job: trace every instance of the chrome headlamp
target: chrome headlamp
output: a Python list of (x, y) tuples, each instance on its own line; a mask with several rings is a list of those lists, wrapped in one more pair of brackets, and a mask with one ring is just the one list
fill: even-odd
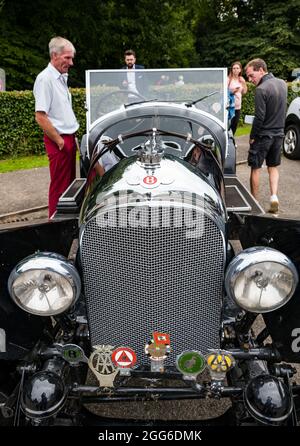
[(293, 295), (298, 282), (298, 274), (294, 265), (288, 257), (282, 253), (274, 249), (266, 247), (253, 247), (245, 250), (240, 253), (232, 260), (227, 269), (225, 280), (225, 285), (228, 295), (242, 308), (250, 312), (259, 313), (270, 312), (286, 304)]
[(10, 274), (8, 281), (8, 287), (10, 295), (16, 304), (25, 311), (34, 314), (42, 316), (50, 316), (59, 314), (65, 311), (76, 301), (79, 296), (81, 288), (81, 283), (79, 275), (74, 266), (64, 257), (57, 254), (45, 252), (46, 253), (37, 253), (26, 258), (19, 262)]

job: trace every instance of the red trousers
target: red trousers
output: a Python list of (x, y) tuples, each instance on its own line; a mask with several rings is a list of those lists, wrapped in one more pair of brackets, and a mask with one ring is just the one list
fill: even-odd
[(56, 210), (56, 206), (59, 198), (75, 178), (76, 174), (76, 152), (75, 135), (61, 135), (64, 140), (64, 146), (62, 150), (59, 150), (58, 147), (48, 136), (44, 135), (44, 142), (49, 161), (50, 175), (50, 182), (48, 198), (48, 207), (49, 219)]

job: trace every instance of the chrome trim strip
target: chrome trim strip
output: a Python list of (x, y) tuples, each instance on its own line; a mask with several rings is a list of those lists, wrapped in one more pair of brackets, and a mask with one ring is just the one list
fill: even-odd
[(4, 329), (2, 328), (0, 328), (0, 351), (1, 353), (5, 353), (7, 351), (6, 348), (6, 333)]

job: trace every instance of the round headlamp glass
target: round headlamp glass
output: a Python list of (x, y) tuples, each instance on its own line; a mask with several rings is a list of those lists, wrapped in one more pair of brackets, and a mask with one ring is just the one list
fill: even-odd
[(286, 304), (293, 294), (298, 282), (298, 276), (296, 268), (289, 258), (282, 253), (272, 248), (258, 247), (247, 249), (238, 254), (232, 261), (229, 266), (226, 273), (225, 282), (226, 291), (230, 296), (239, 306), (248, 311), (258, 313), (262, 313), (272, 311)]
[(8, 285), (10, 294), (16, 304), (24, 310), (32, 314), (47, 316), (55, 315), (66, 311), (76, 300), (80, 293), (80, 278), (74, 266), (62, 256), (50, 253), (39, 253), (23, 260), (13, 270), (9, 278)]

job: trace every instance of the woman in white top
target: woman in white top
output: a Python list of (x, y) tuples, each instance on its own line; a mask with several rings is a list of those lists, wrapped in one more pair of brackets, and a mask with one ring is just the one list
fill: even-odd
[(233, 134), (235, 134), (239, 120), (240, 116), (242, 101), (242, 95), (247, 92), (247, 87), (245, 79), (242, 76), (242, 66), (240, 62), (236, 60), (231, 66), (228, 78), (228, 87), (230, 91), (234, 94), (235, 98), (235, 115), (231, 121), (231, 127)]

